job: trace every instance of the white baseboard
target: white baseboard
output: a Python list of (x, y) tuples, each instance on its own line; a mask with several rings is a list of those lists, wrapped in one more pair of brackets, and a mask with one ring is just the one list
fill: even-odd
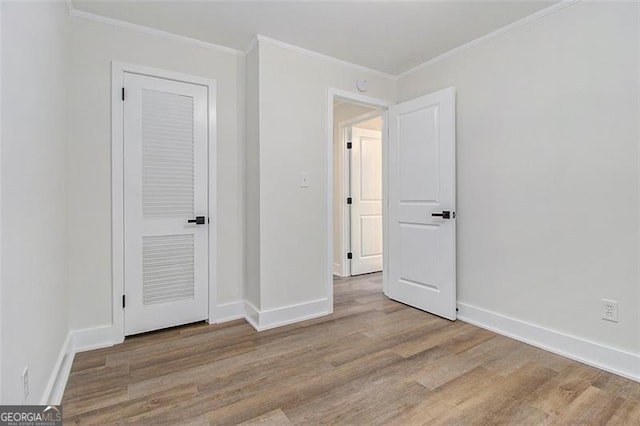
[[(640, 382), (640, 355), (627, 352), (503, 315), (464, 303), (458, 303), (458, 319), (477, 326), (612, 373)], [(243, 318), (258, 331), (270, 329), (330, 314), (330, 302), (327, 298), (260, 311), (249, 300), (218, 305), (217, 310), (217, 323)], [(64, 342), (42, 398), (41, 404), (60, 404), (71, 369), (75, 353), (115, 345), (113, 325), (105, 325), (86, 329), (70, 331)]]
[(72, 331), (73, 345), (73, 349), (76, 353), (96, 349), (112, 346), (116, 343), (113, 338), (114, 334), (113, 325), (104, 325), (96, 327)]
[(247, 313), (246, 320), (258, 331), (262, 331), (294, 323), (311, 319), (330, 314), (331, 313), (327, 308), (329, 301), (325, 298), (286, 306), (259, 311), (251, 303), (247, 302)]
[(221, 323), (245, 318), (246, 314), (245, 301), (239, 301), (235, 302), (227, 303), (217, 305), (215, 309), (215, 314), (214, 323)]
[(343, 276), (342, 269), (342, 265), (339, 263), (334, 263), (333, 266), (333, 273), (334, 275), (342, 277)]
[(513, 318), (463, 303), (458, 303), (458, 319), (477, 326), (566, 357), (635, 381), (640, 381), (640, 354), (634, 354), (597, 343)]
[[(331, 312), (327, 311), (328, 301), (327, 298), (261, 311), (248, 301), (243, 301), (221, 304), (216, 307), (216, 322), (219, 323), (244, 318), (258, 331), (265, 330), (325, 315)], [(115, 340), (116, 333), (112, 324), (84, 329), (70, 331), (62, 347), (42, 398), (41, 404), (60, 404), (69, 376), (75, 354), (80, 352), (112, 346), (119, 342)]]
[(73, 339), (72, 332), (69, 332), (61, 348), (59, 355), (44, 392), (40, 405), (58, 405), (61, 403), (63, 394), (71, 368), (75, 352), (73, 350)]
[(107, 325), (79, 330), (71, 330), (68, 334), (62, 347), (42, 398), (41, 405), (57, 405), (61, 403), (73, 362), (76, 353), (88, 350), (96, 349), (113, 345), (113, 325)]
[(259, 311), (250, 301), (245, 301), (245, 319), (256, 331), (260, 331), (259, 326)]

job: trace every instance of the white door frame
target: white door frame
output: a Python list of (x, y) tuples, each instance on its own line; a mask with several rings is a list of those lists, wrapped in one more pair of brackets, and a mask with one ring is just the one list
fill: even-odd
[(126, 72), (199, 85), (207, 87), (208, 95), (208, 214), (210, 220), (208, 238), (209, 252), (208, 307), (208, 323), (215, 323), (217, 261), (216, 240), (217, 231), (216, 188), (217, 141), (216, 112), (216, 80), (122, 62), (112, 61), (111, 66), (111, 146), (112, 219), (112, 303), (113, 343), (124, 342), (124, 310), (122, 306), (122, 297), (124, 293), (124, 171), (124, 140), (123, 127), (124, 105), (122, 99), (123, 78)]
[(334, 175), (333, 162), (334, 148), (334, 99), (338, 98), (357, 103), (378, 107), (382, 109), (381, 113), (383, 121), (382, 141), (383, 213), (383, 288), (386, 293), (388, 279), (387, 264), (387, 233), (388, 229), (387, 214), (388, 199), (387, 194), (387, 139), (387, 109), (396, 103), (330, 87), (327, 96), (327, 129), (326, 133), (327, 157), (327, 191), (326, 195), (327, 215), (327, 243), (326, 286), (328, 305), (328, 313), (333, 313), (333, 244), (334, 240), (333, 223)]
[[(347, 262), (346, 256), (347, 252), (351, 251), (351, 231), (350, 212), (348, 208), (343, 208), (342, 215), (343, 225), (341, 231), (342, 260), (340, 264), (340, 276), (346, 277), (351, 275), (351, 269), (350, 262)], [(345, 120), (338, 122), (338, 134), (344, 142), (346, 128), (351, 127), (357, 127), (357, 124), (364, 122), (377, 117), (383, 118), (384, 110), (379, 109), (359, 115), (350, 119)], [(342, 150), (342, 163), (343, 167), (342, 174), (342, 182), (337, 183), (342, 187), (344, 195), (348, 193), (350, 188), (350, 184), (347, 178), (350, 174), (350, 169), (349, 152), (346, 150)]]

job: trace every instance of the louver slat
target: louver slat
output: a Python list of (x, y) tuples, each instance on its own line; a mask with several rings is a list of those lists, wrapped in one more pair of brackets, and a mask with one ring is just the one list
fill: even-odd
[(194, 217), (194, 116), (193, 98), (181, 95), (151, 90), (143, 89), (142, 94), (142, 147), (143, 153), (142, 176), (142, 192), (143, 214), (146, 218)]
[(143, 305), (147, 305), (185, 299), (193, 299), (195, 290), (194, 267), (194, 235), (168, 235), (166, 236), (151, 236), (143, 237)]

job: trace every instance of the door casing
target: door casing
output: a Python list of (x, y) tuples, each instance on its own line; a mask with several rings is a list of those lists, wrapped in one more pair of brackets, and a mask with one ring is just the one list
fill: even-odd
[(217, 188), (216, 169), (217, 160), (216, 153), (216, 80), (144, 66), (111, 61), (111, 147), (112, 223), (112, 335), (113, 343), (124, 342), (124, 310), (122, 304), (125, 286), (124, 277), (124, 148), (123, 118), (124, 108), (122, 97), (123, 80), (125, 72), (204, 86), (208, 89), (208, 133), (207, 137), (208, 157), (208, 215), (210, 219), (208, 238), (209, 254), (208, 261), (209, 267), (208, 294), (208, 323), (215, 323), (217, 261), (217, 224), (216, 193)]

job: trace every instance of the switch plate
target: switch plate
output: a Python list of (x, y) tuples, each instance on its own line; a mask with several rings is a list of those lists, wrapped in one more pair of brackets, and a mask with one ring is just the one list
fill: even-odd
[(305, 172), (301, 173), (300, 174), (300, 187), (303, 188), (308, 188), (309, 186), (309, 174)]

